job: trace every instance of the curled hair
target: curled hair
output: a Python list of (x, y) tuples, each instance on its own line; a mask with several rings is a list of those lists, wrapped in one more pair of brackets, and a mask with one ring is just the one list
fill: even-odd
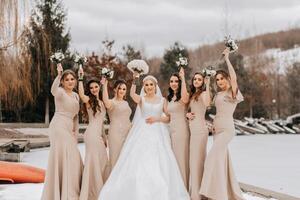
[[(97, 97), (90, 92), (90, 85), (93, 83), (97, 83), (99, 86), (100, 89), (100, 81), (97, 79), (90, 79), (86, 85), (86, 89), (85, 87), (86, 94), (89, 98), (88, 104), (89, 103), (91, 108), (93, 112), (93, 116), (95, 116), (97, 112), (97, 111), (101, 112), (101, 107), (97, 98)], [(82, 109), (83, 117), (87, 122), (88, 120), (88, 115), (86, 103), (84, 103)], [(100, 90), (98, 96), (100, 100), (102, 100), (102, 96), (99, 94), (101, 93)]]
[[(204, 80), (205, 76), (201, 73), (200, 72), (196, 72), (193, 77), (191, 81), (190, 89), (191, 93), (190, 92), (190, 97), (191, 101), (193, 99), (195, 99), (195, 101), (198, 101), (198, 99), (202, 92), (205, 91), (206, 88), (205, 87)], [(201, 75), (203, 78), (203, 82), (198, 91), (197, 92), (197, 88), (194, 86), (193, 82), (196, 75)]]
[(178, 90), (176, 94), (170, 86), (168, 89), (168, 91), (169, 93), (167, 97), (167, 100), (170, 102), (174, 96), (174, 95), (176, 96), (176, 100), (174, 101), (179, 101), (181, 98), (181, 86), (182, 82), (178, 74), (176, 73), (175, 73), (171, 75), (171, 77), (173, 76), (178, 78)]

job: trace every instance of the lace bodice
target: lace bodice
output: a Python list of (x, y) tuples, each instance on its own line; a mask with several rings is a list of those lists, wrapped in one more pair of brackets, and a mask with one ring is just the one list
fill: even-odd
[(142, 98), (141, 111), (143, 119), (151, 116), (156, 117), (160, 117), (162, 115), (163, 111), (163, 104), (164, 100), (165, 99), (161, 98), (159, 103), (150, 103), (146, 102), (145, 98), (143, 96)]

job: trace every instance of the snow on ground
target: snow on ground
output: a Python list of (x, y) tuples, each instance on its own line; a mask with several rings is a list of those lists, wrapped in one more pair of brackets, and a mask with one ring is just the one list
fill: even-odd
[(236, 136), (230, 144), (230, 152), (236, 175), (239, 181), (248, 184), (291, 195), (300, 198), (300, 135), (257, 135), (253, 136)]
[[(0, 186), (0, 199), (3, 200), (40, 200), (40, 198), (42, 194), (43, 184), (19, 184), (17, 185), (11, 185), (8, 187), (4, 186)], [(258, 197), (253, 196), (249, 194), (244, 194), (244, 196), (246, 199), (247, 200), (265, 200), (264, 198)], [(270, 199), (268, 200), (272, 200), (274, 199)], [(6, 188), (3, 190), (1, 189)]]
[[(230, 152), (236, 175), (239, 181), (249, 184), (298, 197), (300, 197), (300, 171), (300, 135), (256, 135), (252, 136), (236, 136), (230, 144)], [(43, 184), (19, 184), (17, 185), (0, 185), (0, 200), (22, 200), (20, 199), (36, 200), (40, 199), (43, 186)], [(43, 168), (47, 167), (48, 148), (32, 150), (30, 153), (24, 153), (22, 156), (24, 163)], [(247, 200), (262, 200), (263, 198), (251, 196), (250, 194), (243, 194)], [(84, 157), (84, 144), (78, 144), (82, 156)], [(212, 139), (210, 136), (209, 141), (209, 148), (211, 145)]]

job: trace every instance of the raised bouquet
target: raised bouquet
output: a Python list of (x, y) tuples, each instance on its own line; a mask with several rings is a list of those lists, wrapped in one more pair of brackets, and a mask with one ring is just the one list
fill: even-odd
[(231, 36), (226, 36), (224, 42), (225, 42), (225, 46), (229, 48), (230, 50), (230, 52), (234, 52), (238, 50), (238, 46), (236, 41), (231, 38)]
[(114, 71), (111, 69), (104, 67), (101, 69), (101, 76), (106, 78), (107, 79), (112, 79), (114, 75)]
[(181, 55), (183, 54), (179, 54), (178, 61), (177, 59), (176, 64), (178, 67), (182, 67), (185, 68), (188, 64), (188, 59), (185, 57)]
[(143, 60), (137, 59), (135, 59), (131, 61), (127, 64), (127, 67), (130, 71), (135, 72), (136, 72), (140, 75), (143, 75), (148, 74), (149, 70), (149, 67), (147, 63)]
[(56, 52), (52, 55), (50, 57), (51, 62), (56, 63), (61, 63), (62, 61), (65, 57), (63, 53), (59, 51), (60, 52)]
[(80, 66), (84, 65), (87, 61), (87, 58), (84, 56), (77, 54), (75, 54), (74, 61), (74, 62)]
[(205, 76), (211, 77), (216, 75), (216, 71), (214, 70), (212, 66), (211, 66), (209, 67), (208, 67), (204, 69), (203, 70), (202, 72), (205, 78)]

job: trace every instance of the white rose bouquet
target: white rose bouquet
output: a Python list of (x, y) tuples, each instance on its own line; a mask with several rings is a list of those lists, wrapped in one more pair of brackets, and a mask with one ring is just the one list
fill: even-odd
[(143, 75), (148, 74), (149, 70), (149, 67), (147, 63), (143, 60), (137, 59), (135, 59), (131, 61), (127, 64), (127, 67), (130, 71), (135, 72), (136, 72), (140, 75)]
[(62, 61), (65, 57), (63, 53), (59, 51), (60, 52), (56, 52), (52, 55), (50, 57), (51, 62), (56, 63), (57, 64), (62, 62)]
[(107, 79), (112, 79), (114, 75), (114, 71), (111, 69), (104, 67), (101, 69), (101, 76), (105, 77)]
[(226, 36), (224, 42), (225, 42), (225, 46), (229, 48), (231, 53), (234, 52), (238, 50), (238, 46), (236, 41), (231, 38), (231, 36)]
[(188, 59), (185, 57), (181, 55), (183, 54), (179, 54), (179, 57), (177, 61), (176, 60), (176, 64), (178, 67), (182, 67), (185, 68), (188, 64)]
[(74, 62), (80, 66), (84, 65), (87, 61), (87, 58), (84, 56), (77, 54), (75, 54)]
[(208, 67), (202, 70), (203, 75), (206, 76), (211, 77), (216, 75), (216, 69), (215, 71), (211, 65), (210, 67)]

